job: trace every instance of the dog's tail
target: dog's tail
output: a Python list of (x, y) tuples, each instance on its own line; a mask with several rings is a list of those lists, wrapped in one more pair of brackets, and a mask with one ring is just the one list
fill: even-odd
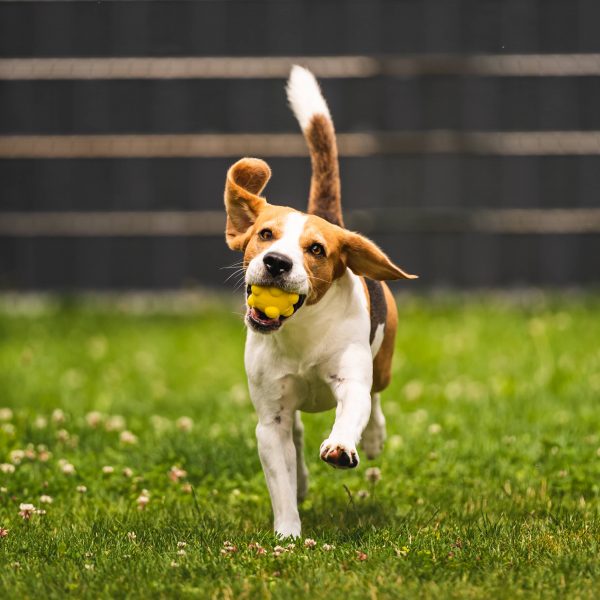
[(292, 67), (287, 86), (287, 94), (290, 105), (302, 129), (309, 148), (312, 167), (312, 173), (308, 209), (308, 213), (315, 214), (336, 225), (343, 226), (341, 202), (341, 191), (337, 147), (334, 128), (330, 113), (314, 75), (306, 69), (296, 65)]

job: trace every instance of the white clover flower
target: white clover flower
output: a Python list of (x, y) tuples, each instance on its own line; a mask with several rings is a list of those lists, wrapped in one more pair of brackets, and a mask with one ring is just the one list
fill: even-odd
[(137, 443), (138, 439), (136, 435), (135, 435), (131, 432), (127, 430), (123, 431), (122, 431), (120, 435), (120, 439), (121, 443), (128, 444), (132, 445)]
[(3, 423), (1, 427), (2, 430), (7, 436), (12, 437), (14, 436), (16, 431), (15, 426), (11, 423), (6, 422), (8, 423)]
[(168, 473), (168, 476), (170, 480), (176, 483), (182, 478), (184, 478), (187, 476), (187, 472), (184, 470), (175, 465), (173, 466), (172, 466)]
[(93, 428), (97, 428), (102, 422), (104, 418), (103, 414), (97, 411), (93, 411), (86, 414), (85, 419), (88, 425)]
[(48, 423), (47, 417), (39, 416), (37, 417), (36, 417), (33, 423), (34, 427), (37, 429), (44, 429), (47, 427)]
[(11, 474), (15, 472), (16, 469), (14, 465), (9, 463), (3, 463), (1, 464), (0, 465), (0, 472), (7, 474)]
[(424, 390), (424, 386), (422, 382), (417, 380), (412, 380), (407, 382), (403, 390), (405, 396), (408, 401), (414, 401), (420, 398), (423, 394)]
[(171, 426), (171, 422), (164, 417), (156, 415), (151, 415), (150, 420), (151, 424), (155, 431), (159, 433), (162, 433), (168, 430)]
[(105, 429), (108, 431), (120, 431), (124, 429), (126, 425), (124, 417), (117, 415), (112, 415), (107, 418), (105, 422)]
[(102, 472), (105, 474), (110, 474), (114, 473), (114, 467), (110, 466), (111, 465), (107, 465), (102, 467)]
[(371, 467), (366, 470), (365, 475), (366, 480), (373, 484), (376, 484), (381, 478), (381, 472), (379, 468), (377, 467)]
[(51, 417), (52, 421), (56, 424), (61, 424), (65, 422), (66, 418), (65, 413), (60, 409), (55, 409), (52, 413)]
[(83, 494), (87, 492), (87, 487), (84, 485), (78, 485), (76, 489), (78, 493), (79, 493)]
[(144, 510), (146, 506), (150, 501), (149, 492), (146, 490), (142, 490), (141, 494), (140, 494), (136, 500), (138, 507), (139, 510)]
[(315, 547), (317, 544), (315, 540), (310, 538), (306, 538), (304, 542), (304, 546), (311, 549)]
[(433, 423), (429, 425), (428, 430), (429, 434), (433, 435), (437, 435), (438, 434), (442, 431), (442, 426), (437, 423)]
[(13, 411), (9, 408), (0, 408), (0, 421), (8, 421), (12, 420), (13, 416)]
[(39, 501), (40, 499), (40, 502), (45, 504), (49, 504), (53, 503), (53, 499), (51, 496), (47, 495), (41, 495)]
[(236, 553), (238, 550), (237, 546), (233, 545), (230, 541), (225, 541), (223, 545), (225, 547), (221, 551), (222, 554), (229, 553)]
[(47, 450), (43, 449), (44, 450), (39, 450), (38, 456), (38, 460), (41, 462), (48, 462), (48, 460), (52, 457), (52, 453)]
[(10, 462), (17, 465), (20, 464), (25, 457), (25, 453), (23, 450), (19, 449), (14, 450), (9, 453)]
[(32, 514), (34, 514), (37, 508), (33, 504), (29, 503), (21, 503), (19, 506), (19, 514), (25, 521), (31, 518)]
[(192, 419), (186, 416), (183, 416), (178, 419), (177, 418), (176, 424), (177, 428), (185, 432), (189, 432), (191, 431), (193, 427), (193, 423)]
[(64, 462), (61, 466), (61, 470), (63, 474), (70, 475), (74, 474), (76, 470), (74, 465), (68, 462)]
[(70, 439), (70, 435), (68, 431), (65, 429), (61, 429), (56, 432), (56, 436), (58, 440), (62, 442), (66, 442)]
[(131, 468), (127, 467), (125, 467), (124, 469), (123, 467), (122, 473), (124, 477), (131, 478), (133, 475), (133, 471)]

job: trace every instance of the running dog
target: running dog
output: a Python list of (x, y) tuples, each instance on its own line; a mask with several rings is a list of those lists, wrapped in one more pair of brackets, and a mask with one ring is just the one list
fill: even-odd
[(294, 65), (287, 86), (288, 99), (310, 149), (312, 175), (307, 213), (270, 203), (260, 195), (271, 175), (270, 167), (261, 159), (245, 158), (234, 164), (227, 173), (224, 198), (227, 215), (226, 241), (230, 249), (243, 252), (247, 299), (253, 286), (273, 287), (299, 296), (291, 315), (272, 318), (254, 306), (247, 306), (245, 359), (250, 395), (258, 417), (256, 432), (258, 449), (272, 503), (275, 533), (281, 537), (299, 537), (302, 531), (298, 508), (307, 491), (308, 474), (303, 455), (303, 426), (299, 412), (318, 412), (335, 408), (335, 420), (330, 435), (320, 445), (320, 458), (336, 468), (355, 468), (359, 465), (358, 442), (369, 459), (380, 454), (386, 434), (379, 393), (389, 385), (398, 315), (394, 299), (384, 280), (417, 278), (398, 267), (370, 240), (343, 227), (336, 137), (331, 116), (314, 76), (307, 70)]

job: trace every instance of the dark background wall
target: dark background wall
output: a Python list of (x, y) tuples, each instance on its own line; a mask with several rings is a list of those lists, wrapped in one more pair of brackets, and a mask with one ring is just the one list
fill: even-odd
[[(172, 136), (176, 145), (182, 134), (215, 134), (218, 146), (225, 134), (298, 133), (297, 125), (286, 105), (283, 76), (266, 74), (266, 57), (358, 56), (373, 59), (368, 73), (320, 78), (339, 133), (369, 135), (376, 145), (367, 151), (342, 151), (343, 200), (351, 225), (371, 235), (401, 265), (423, 277), (416, 286), (588, 285), (600, 281), (600, 55), (600, 3), (595, 0), (373, 0), (340, 2), (272, 1), (131, 2), (0, 2), (0, 11), (0, 181), (0, 286), (6, 289), (175, 288), (195, 284), (222, 286), (228, 273), (220, 268), (238, 259), (224, 245), (220, 222), (214, 223), (214, 215), (221, 210), (225, 171), (252, 144), (236, 135), (228, 150), (172, 151), (143, 156), (112, 149), (101, 156), (88, 149), (66, 158), (55, 151), (72, 136), (106, 135), (117, 144), (127, 134)], [(250, 57), (264, 68), (256, 78), (201, 74), (195, 77), (142, 76), (73, 78), (64, 75), (16, 76), (8, 59), (140, 57), (185, 57)], [(274, 174), (266, 193), (270, 201), (304, 207), (307, 196), (310, 163), (300, 150), (284, 157), (271, 150), (266, 153)], [(137, 213), (180, 215), (183, 210), (214, 224), (203, 227), (134, 225)], [(543, 55), (538, 72), (517, 62), (508, 67), (502, 57)], [(134, 211), (132, 231), (109, 220), (124, 211)], [(528, 143), (507, 144), (503, 135), (518, 131)], [(90, 214), (92, 225), (70, 227), (81, 212)], [(29, 136), (60, 136), (55, 146), (34, 150), (49, 139)], [(482, 54), (496, 60), (495, 67), (470, 61)], [(576, 132), (589, 132), (592, 143), (581, 145)], [(13, 150), (27, 140), (35, 142), (25, 151)], [(484, 141), (472, 141), (471, 132), (484, 132)], [(546, 132), (567, 135), (544, 138)], [(52, 217), (65, 216), (58, 226)], [(100, 233), (97, 223), (108, 223)]]

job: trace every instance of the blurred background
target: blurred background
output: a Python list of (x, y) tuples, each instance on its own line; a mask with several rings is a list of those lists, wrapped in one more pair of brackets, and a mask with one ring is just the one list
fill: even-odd
[(310, 165), (299, 129), (285, 102), (284, 83), (293, 62), (309, 67), (319, 77), (339, 134), (344, 207), (347, 225), (372, 237), (403, 267), (422, 276), (410, 289), (475, 287), (590, 286), (600, 281), (600, 2), (596, 0), (465, 0), (233, 1), (0, 2), (0, 289), (21, 291), (144, 290), (232, 287), (223, 268), (238, 259), (224, 244), (223, 186), (227, 167), (244, 154), (266, 158), (274, 172), (265, 194), (270, 201), (304, 208), (308, 195)]

